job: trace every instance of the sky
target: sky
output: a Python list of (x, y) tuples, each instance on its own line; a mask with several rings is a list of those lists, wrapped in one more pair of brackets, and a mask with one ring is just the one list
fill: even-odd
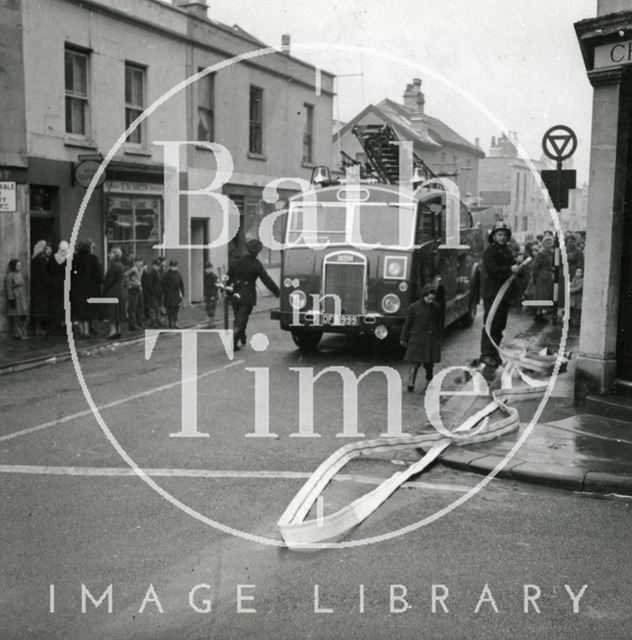
[[(492, 136), (498, 136), (502, 130), (514, 131), (530, 158), (540, 159), (542, 134), (553, 125), (564, 124), (572, 128), (578, 136), (578, 148), (573, 160), (580, 182), (588, 179), (592, 99), (592, 88), (588, 82), (573, 23), (596, 15), (596, 0), (353, 0), (210, 0), (209, 17), (231, 25), (237, 24), (271, 46), (280, 46), (282, 34), (291, 34), (292, 54), (338, 75), (334, 118), (347, 121), (369, 104), (376, 104), (386, 97), (400, 101), (406, 85), (415, 77), (421, 77), (427, 113), (442, 120), (473, 143), (476, 137), (487, 154)], [(300, 44), (320, 44), (320, 50), (300, 50)], [(348, 46), (350, 50), (333, 50), (330, 46)]]

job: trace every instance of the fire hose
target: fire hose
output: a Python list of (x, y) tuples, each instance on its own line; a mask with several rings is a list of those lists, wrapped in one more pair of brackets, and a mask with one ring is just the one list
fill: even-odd
[[(339, 539), (364, 520), (371, 514), (411, 477), (421, 473), (449, 447), (485, 442), (517, 430), (520, 423), (518, 409), (507, 404), (512, 400), (519, 400), (540, 396), (549, 384), (533, 378), (526, 371), (550, 375), (558, 360), (567, 361), (565, 356), (528, 352), (525, 348), (511, 353), (500, 348), (491, 338), (491, 325), (500, 304), (515, 278), (513, 274), (499, 290), (490, 309), (484, 329), (504, 360), (500, 389), (492, 392), (489, 404), (465, 420), (447, 435), (441, 432), (375, 438), (347, 444), (333, 453), (318, 467), (291, 501), (277, 524), (286, 546), (291, 549), (308, 548)], [(320, 517), (307, 519), (311, 509), (332, 478), (348, 463), (357, 458), (379, 453), (423, 448), (425, 455), (402, 472), (397, 472), (374, 489), (334, 513)], [(505, 415), (502, 419), (490, 423), (489, 416), (497, 410)], [(514, 389), (513, 379), (518, 376), (526, 385)]]

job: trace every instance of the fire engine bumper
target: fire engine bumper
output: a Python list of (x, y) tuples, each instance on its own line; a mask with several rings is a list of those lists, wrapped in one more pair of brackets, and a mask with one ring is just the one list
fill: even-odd
[(404, 316), (375, 314), (333, 314), (316, 314), (312, 312), (299, 313), (297, 318), (296, 313), (273, 310), (271, 314), (271, 319), (280, 321), (281, 329), (289, 331), (316, 331), (328, 333), (363, 334), (372, 334), (381, 340), (391, 337), (395, 338), (399, 336), (404, 320)]

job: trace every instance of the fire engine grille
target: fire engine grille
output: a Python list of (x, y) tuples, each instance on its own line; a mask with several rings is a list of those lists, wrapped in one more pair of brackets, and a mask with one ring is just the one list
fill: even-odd
[[(364, 303), (365, 273), (365, 265), (357, 263), (329, 263), (325, 265), (324, 295), (337, 295), (341, 302), (341, 314), (363, 314)], [(324, 301), (324, 313), (335, 313), (335, 298), (326, 297)]]

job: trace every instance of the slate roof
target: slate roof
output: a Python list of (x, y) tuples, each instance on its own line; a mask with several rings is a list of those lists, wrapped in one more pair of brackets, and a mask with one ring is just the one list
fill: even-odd
[(377, 115), (387, 123), (391, 124), (401, 138), (415, 142), (420, 145), (429, 149), (437, 150), (446, 144), (454, 145), (482, 158), (486, 155), (481, 149), (467, 140), (439, 119), (423, 113), (420, 120), (412, 119), (415, 114), (413, 110), (389, 99), (384, 99), (377, 105), (370, 105), (363, 110), (334, 134), (335, 140), (364, 118), (367, 114), (372, 112)]

